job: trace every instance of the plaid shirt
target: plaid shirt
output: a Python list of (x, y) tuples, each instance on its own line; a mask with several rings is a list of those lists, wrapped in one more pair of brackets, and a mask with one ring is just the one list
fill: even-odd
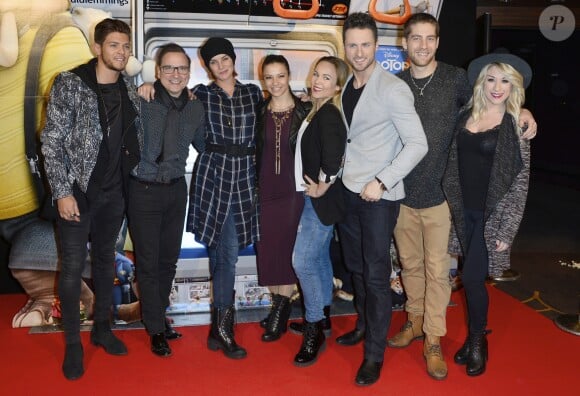
[[(258, 240), (258, 215), (257, 198), (255, 192), (255, 160), (253, 155), (238, 157), (207, 151), (200, 153), (195, 168), (190, 196), (190, 205), (187, 223), (187, 230), (194, 233), (197, 240), (209, 246), (215, 247), (219, 241), (223, 223), (227, 214), (232, 210), (238, 236), (239, 246), (244, 247)], [(212, 144), (254, 146), (256, 133), (256, 114), (262, 102), (262, 96), (260, 88), (252, 84), (243, 84), (237, 81), (231, 98), (215, 83), (194, 86), (193, 92), (203, 105), (206, 112), (206, 142)]]

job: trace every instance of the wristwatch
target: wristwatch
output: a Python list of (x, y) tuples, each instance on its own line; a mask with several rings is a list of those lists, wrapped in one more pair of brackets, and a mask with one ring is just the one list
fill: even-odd
[(377, 177), (375, 177), (375, 179), (379, 184), (380, 188), (384, 191), (386, 191), (387, 190), (383, 182)]

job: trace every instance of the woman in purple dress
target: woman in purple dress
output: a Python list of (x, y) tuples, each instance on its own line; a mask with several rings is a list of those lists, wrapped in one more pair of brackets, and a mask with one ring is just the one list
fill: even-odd
[(268, 287), (272, 296), (272, 309), (267, 318), (260, 323), (266, 328), (261, 340), (266, 342), (278, 340), (286, 330), (291, 309), (290, 300), (297, 279), (292, 266), (292, 254), (298, 226), (304, 203), (302, 194), (296, 191), (294, 177), (294, 156), (298, 130), (303, 120), (309, 112), (310, 104), (304, 103), (292, 93), (289, 85), (290, 73), (288, 61), (282, 55), (267, 55), (262, 64), (262, 75), (269, 97), (258, 116), (256, 147), (256, 157), (260, 206), (260, 241), (256, 243), (259, 284)]

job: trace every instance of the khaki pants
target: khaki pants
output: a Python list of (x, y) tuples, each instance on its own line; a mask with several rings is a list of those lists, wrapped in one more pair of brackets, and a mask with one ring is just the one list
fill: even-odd
[(405, 310), (409, 313), (424, 316), (423, 330), (426, 334), (443, 337), (446, 333), (446, 310), (450, 299), (451, 287), (449, 280), (450, 257), (447, 251), (449, 233), (451, 224), (448, 204), (445, 202), (439, 206), (422, 209), (414, 209), (401, 204), (400, 212), (394, 232), (402, 269), (402, 280), (407, 297)]

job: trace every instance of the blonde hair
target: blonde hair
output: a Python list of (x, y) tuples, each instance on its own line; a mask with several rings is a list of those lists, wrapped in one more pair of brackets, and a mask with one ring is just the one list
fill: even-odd
[(523, 77), (512, 65), (505, 63), (498, 63), (494, 62), (483, 67), (478, 76), (474, 84), (474, 88), (473, 95), (468, 104), (471, 109), (471, 116), (476, 121), (482, 117), (486, 110), (486, 99), (484, 91), (484, 85), (489, 69), (495, 66), (506, 78), (512, 85), (511, 93), (506, 100), (506, 112), (513, 117), (517, 126), (520, 112), (522, 106), (525, 101), (525, 90), (523, 86)]
[[(346, 82), (350, 72), (348, 65), (341, 59), (337, 57), (333, 56), (326, 56), (319, 59), (315, 64), (315, 68), (322, 62), (327, 62), (334, 66), (337, 75), (337, 79), (336, 84), (339, 88), (330, 100), (332, 104), (340, 110), (342, 109), (341, 101), (341, 97), (342, 89)], [(317, 99), (313, 99), (313, 106), (310, 112), (307, 116), (307, 120), (310, 122), (318, 110), (316, 105)]]

